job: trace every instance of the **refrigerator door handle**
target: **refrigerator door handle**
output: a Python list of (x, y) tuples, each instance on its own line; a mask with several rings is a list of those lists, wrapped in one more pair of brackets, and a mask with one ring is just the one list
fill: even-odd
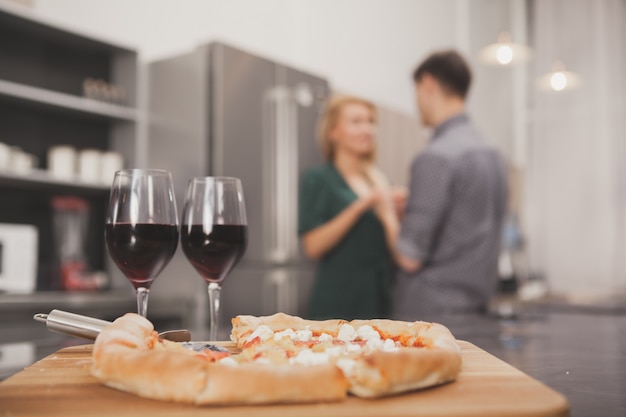
[(265, 178), (264, 185), (264, 194), (268, 197), (265, 201), (264, 242), (268, 259), (275, 264), (283, 264), (297, 256), (297, 210), (298, 188), (297, 162), (298, 150), (298, 108), (291, 91), (287, 86), (277, 85), (268, 91), (264, 99), (265, 138), (264, 173)]

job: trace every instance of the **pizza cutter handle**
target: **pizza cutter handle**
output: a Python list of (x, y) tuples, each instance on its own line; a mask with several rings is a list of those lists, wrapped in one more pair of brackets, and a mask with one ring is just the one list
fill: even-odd
[(59, 333), (91, 340), (95, 340), (98, 335), (107, 325), (111, 324), (111, 322), (77, 314), (54, 309), (48, 314), (36, 314), (33, 318), (37, 321), (45, 323), (48, 330)]

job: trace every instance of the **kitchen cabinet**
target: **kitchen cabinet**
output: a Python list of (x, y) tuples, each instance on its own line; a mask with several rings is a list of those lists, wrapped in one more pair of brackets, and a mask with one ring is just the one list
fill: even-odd
[(85, 252), (91, 270), (107, 270), (114, 275), (112, 287), (128, 285), (115, 268), (111, 267), (105, 252), (103, 223), (110, 184), (103, 183), (87, 183), (75, 178), (61, 180), (50, 175), (47, 169), (47, 154), (53, 146), (68, 145), (79, 151), (84, 149), (111, 150), (123, 155), (126, 166), (140, 166), (146, 139), (141, 134), (142, 119), (138, 106), (138, 90), (139, 80), (138, 55), (133, 49), (66, 29), (39, 17), (20, 5), (2, 4), (0, 8), (0, 142), (35, 156), (38, 162), (36, 168), (23, 173), (17, 173), (0, 167), (0, 223), (36, 225), (38, 232), (38, 290), (60, 289), (55, 276), (55, 240), (51, 199), (60, 196), (80, 197), (90, 207)]

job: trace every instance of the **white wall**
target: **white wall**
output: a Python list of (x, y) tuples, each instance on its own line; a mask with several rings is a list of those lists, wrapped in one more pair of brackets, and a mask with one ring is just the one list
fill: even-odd
[(626, 215), (626, 122), (626, 83), (623, 76), (626, 71), (626, 3), (621, 0), (586, 1), (582, 0), (555, 0), (548, 2), (538, 2), (534, 15), (534, 36), (543, 41), (536, 46), (533, 73), (538, 77), (549, 71), (555, 60), (561, 60), (568, 70), (578, 73), (583, 81), (578, 89), (560, 93), (533, 90), (532, 134), (528, 176), (529, 186), (526, 212), (532, 261), (537, 268), (544, 271), (556, 291), (584, 299), (600, 298), (612, 293), (626, 291)]
[[(499, 32), (509, 28), (510, 12), (509, 1), (491, 0), (265, 0), (35, 0), (33, 11), (71, 28), (133, 46), (138, 49), (143, 60), (148, 61), (179, 53), (211, 40), (218, 39), (255, 53), (327, 78), (335, 90), (369, 98), (386, 109), (403, 113), (407, 117), (415, 118), (416, 112), (411, 73), (422, 58), (433, 50), (455, 46), (463, 50), (474, 67), (474, 85), (470, 94), (469, 108), (476, 122), (491, 142), (507, 153), (511, 150), (513, 119), (511, 71), (484, 67), (476, 58), (481, 47), (495, 40)], [(398, 150), (399, 154), (413, 153), (417, 146)]]
[(69, 27), (136, 47), (144, 59), (149, 60), (180, 52), (212, 39), (220, 39), (251, 51), (326, 77), (336, 89), (361, 95), (389, 107), (413, 114), (415, 110), (413, 92), (410, 77), (413, 68), (426, 53), (433, 49), (453, 46), (456, 38), (455, 19), (456, 1), (449, 0), (217, 0), (35, 0), (33, 10)]

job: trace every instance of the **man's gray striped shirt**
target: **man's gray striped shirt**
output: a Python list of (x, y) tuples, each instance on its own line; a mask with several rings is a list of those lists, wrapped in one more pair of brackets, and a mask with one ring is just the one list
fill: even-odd
[(505, 166), (498, 152), (484, 143), (480, 134), (472, 125), (465, 114), (460, 114), (438, 126), (428, 147), (416, 157), (412, 165), (409, 198), (398, 241), (398, 250), (402, 255), (422, 262), (422, 268), (413, 274), (399, 271), (396, 284), (394, 310), (396, 319), (409, 320), (436, 320), (437, 316), (448, 313), (482, 310), (486, 307), (496, 285), (501, 229), (505, 213), (507, 196)]

